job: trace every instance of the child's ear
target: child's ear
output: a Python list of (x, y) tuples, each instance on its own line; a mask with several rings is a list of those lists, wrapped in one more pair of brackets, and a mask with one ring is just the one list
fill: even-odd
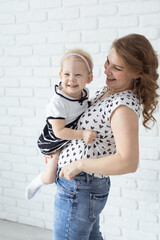
[(87, 83), (90, 84), (88, 83), (92, 82), (93, 78), (93, 74), (91, 72), (88, 77)]
[(62, 79), (62, 73), (60, 71), (59, 74), (60, 79)]

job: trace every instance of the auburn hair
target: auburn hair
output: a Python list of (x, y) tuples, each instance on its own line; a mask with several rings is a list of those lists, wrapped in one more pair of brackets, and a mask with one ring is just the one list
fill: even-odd
[(117, 54), (121, 57), (126, 67), (131, 71), (139, 74), (141, 76), (135, 80), (134, 85), (134, 89), (137, 95), (141, 101), (142, 106), (143, 126), (150, 129), (149, 125), (150, 119), (155, 124), (156, 120), (153, 115), (154, 112), (158, 103), (158, 99), (159, 95), (157, 94), (157, 90), (159, 87), (157, 82), (159, 76), (157, 72), (158, 64), (158, 60), (157, 55), (148, 39), (144, 36), (139, 34), (130, 34), (126, 36), (118, 39), (113, 42), (112, 47), (116, 50)]

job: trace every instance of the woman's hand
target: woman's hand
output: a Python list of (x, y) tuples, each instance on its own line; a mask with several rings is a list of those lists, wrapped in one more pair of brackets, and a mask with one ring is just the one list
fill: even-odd
[(82, 158), (81, 160), (72, 162), (73, 163), (67, 164), (64, 166), (62, 168), (59, 175), (60, 177), (65, 178), (68, 180), (71, 180), (78, 174), (82, 171), (81, 164)]

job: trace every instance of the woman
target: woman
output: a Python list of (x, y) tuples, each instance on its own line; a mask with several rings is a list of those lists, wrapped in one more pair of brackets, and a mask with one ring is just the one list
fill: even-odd
[(103, 240), (102, 236), (99, 230), (99, 215), (103, 209), (107, 200), (110, 186), (110, 182), (109, 175), (116, 175), (135, 172), (137, 168), (139, 159), (138, 134), (138, 123), (141, 109), (142, 107), (143, 125), (148, 128), (149, 121), (156, 121), (153, 114), (158, 102), (157, 100), (158, 96), (156, 92), (158, 88), (157, 82), (158, 76), (157, 72), (158, 62), (157, 57), (150, 43), (144, 36), (136, 34), (131, 34), (113, 42), (104, 66), (105, 67), (106, 81), (107, 86), (103, 90), (96, 93), (91, 105), (80, 118), (78, 125), (78, 129), (92, 129), (97, 132), (97, 137), (91, 144), (87, 144), (83, 141), (79, 140), (73, 140), (65, 146), (60, 155), (59, 162), (59, 168), (57, 180), (57, 191), (55, 199), (54, 216), (54, 230), (53, 232), (54, 240)]

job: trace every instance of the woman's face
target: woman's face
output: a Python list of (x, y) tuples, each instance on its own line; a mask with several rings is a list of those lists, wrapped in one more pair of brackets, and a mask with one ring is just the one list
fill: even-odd
[(104, 72), (106, 75), (107, 76), (106, 83), (110, 89), (114, 92), (118, 92), (130, 89), (133, 89), (133, 83), (136, 78), (138, 78), (138, 74), (136, 74), (128, 70), (124, 63), (122, 59), (118, 54), (114, 48), (111, 48), (111, 49), (108, 55), (107, 60), (104, 65), (105, 70)]

